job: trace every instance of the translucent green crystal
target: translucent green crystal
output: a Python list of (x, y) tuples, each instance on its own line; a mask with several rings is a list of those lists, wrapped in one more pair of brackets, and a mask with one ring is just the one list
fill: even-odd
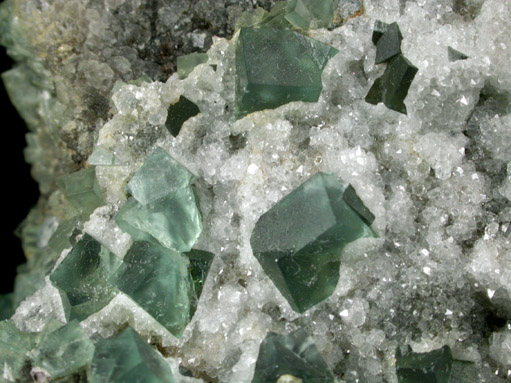
[(94, 351), (94, 345), (82, 329), (78, 321), (74, 320), (63, 326), (53, 331), (45, 328), (33, 353), (33, 365), (44, 370), (53, 379), (71, 375), (90, 365)]
[(79, 221), (76, 219), (69, 219), (71, 220), (64, 221), (59, 224), (56, 230), (48, 242), (48, 247), (52, 250), (57, 254), (60, 255), (63, 250), (72, 247), (71, 238), (72, 240), (73, 235), (79, 224)]
[(116, 291), (108, 281), (110, 277), (119, 266), (121, 261), (98, 242), (87, 234), (85, 234), (82, 239), (78, 242), (50, 276), (51, 282), (62, 291), (70, 306), (70, 318), (81, 320), (98, 311), (110, 302)]
[(398, 379), (398, 383), (450, 383), (450, 379), (452, 364), (452, 356), (449, 346), (444, 346), (443, 348), (425, 353), (413, 353), (409, 347), (403, 351), (398, 349), (396, 356), (397, 361), (396, 368)]
[(173, 383), (174, 381), (170, 367), (157, 351), (153, 350), (132, 328), (128, 328), (117, 335), (111, 338), (99, 340), (96, 344), (90, 377), (90, 383)]
[(157, 148), (147, 159), (143, 166), (137, 172), (128, 183), (127, 188), (131, 195), (140, 203), (144, 205), (148, 203), (153, 202), (161, 198), (174, 193), (178, 190), (187, 187), (192, 181), (194, 177), (189, 171), (172, 157), (163, 149)]
[(184, 255), (189, 259), (190, 264), (189, 269), (194, 284), (194, 288), (198, 299), (200, 297), (204, 283), (206, 279), (212, 262), (215, 254), (206, 251), (193, 249)]
[(177, 58), (177, 71), (180, 79), (186, 78), (193, 70), (197, 65), (201, 64), (206, 63), (208, 59), (208, 55), (205, 53), (192, 53), (187, 55), (181, 56)]
[(449, 46), (448, 49), (448, 57), (449, 61), (453, 62), (454, 61), (465, 60), (469, 58), (468, 56), (461, 52), (460, 52)]
[(30, 361), (28, 354), (34, 344), (34, 336), (31, 334), (24, 333), (17, 329), (13, 321), (9, 320), (0, 321), (0, 377), (6, 379), (1, 382), (11, 383), (29, 381), (28, 373), (30, 368)]
[(378, 64), (390, 61), (394, 57), (401, 53), (401, 42), (403, 38), (397, 23), (393, 23), (388, 25), (384, 33), (378, 40), (376, 44), (376, 54), (375, 63)]
[(137, 240), (146, 240), (153, 238), (169, 249), (185, 252), (191, 249), (199, 236), (202, 229), (202, 220), (195, 194), (192, 187), (186, 187), (178, 190), (174, 193), (145, 205), (141, 204), (133, 198), (129, 199), (118, 212), (115, 219), (119, 227)]
[(269, 14), (265, 14), (259, 25), (268, 28), (290, 29), (291, 28), (306, 30), (312, 28), (321, 28), (331, 26), (334, 18), (334, 4), (333, 0), (291, 0), (287, 1), (277, 2)]
[(238, 30), (243, 27), (252, 27), (257, 25), (261, 23), (264, 17), (269, 13), (262, 8), (259, 7), (254, 10), (247, 11), (243, 12), (237, 20), (235, 24), (235, 30)]
[(4, 294), (0, 295), (0, 321), (2, 320), (9, 319), (13, 315), (15, 310), (14, 305), (14, 296), (13, 292), (8, 294)]
[(87, 219), (93, 211), (104, 203), (103, 197), (98, 185), (95, 173), (95, 168), (92, 166), (90, 167), (65, 176), (59, 179), (58, 186), (67, 199), (76, 209), (81, 215), (83, 219)]
[(262, 215), (256, 224), (251, 237), (251, 244), (254, 255), (273, 282), (295, 311), (302, 312), (331, 296), (338, 282), (342, 250), (349, 243), (359, 238), (375, 236), (369, 225), (374, 218), (349, 186), (344, 186), (334, 174), (318, 173), (278, 202), (268, 211)]
[(96, 146), (88, 160), (90, 165), (111, 166), (118, 166), (122, 164), (113, 153), (106, 149), (101, 146)]
[[(333, 373), (322, 357), (313, 341), (303, 329), (299, 329), (286, 336), (269, 332), (261, 344), (252, 383), (262, 383), (290, 381), (292, 377), (296, 378), (295, 382), (312, 383), (335, 383), (336, 380)], [(284, 377), (288, 378), (286, 381)]]
[(168, 114), (166, 122), (166, 127), (172, 136), (176, 137), (179, 133), (184, 122), (200, 113), (200, 110), (197, 105), (184, 96), (180, 96), (179, 100), (174, 104), (170, 106), (168, 110)]
[(191, 319), (191, 311), (195, 304), (196, 297), (193, 288), (193, 284), (188, 270), (189, 262), (186, 257), (175, 251), (165, 248), (154, 242), (146, 242), (138, 241), (133, 244), (124, 258), (124, 262), (112, 280), (119, 289), (129, 296), (163, 326), (178, 338)]
[(293, 101), (317, 102), (322, 89), (321, 74), (329, 59), (339, 52), (336, 49), (320, 42), (293, 31), (270, 28), (242, 28), (237, 42), (236, 53), (236, 116), (240, 117), (255, 111), (274, 108)]
[(375, 80), (365, 99), (367, 102), (375, 105), (382, 102), (390, 109), (404, 114), (408, 114), (404, 101), (407, 95), (412, 82), (419, 69), (409, 62), (405, 57), (400, 54), (391, 60), (382, 76)]

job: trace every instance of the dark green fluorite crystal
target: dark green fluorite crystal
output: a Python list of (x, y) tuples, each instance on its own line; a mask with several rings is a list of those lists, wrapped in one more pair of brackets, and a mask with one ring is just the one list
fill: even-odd
[(449, 46), (448, 49), (448, 57), (449, 61), (454, 62), (454, 61), (465, 60), (469, 58), (468, 56), (461, 52), (460, 52)]
[(376, 54), (375, 63), (378, 64), (390, 61), (392, 58), (401, 53), (401, 42), (403, 38), (397, 23), (391, 23), (386, 29), (382, 36), (377, 40), (376, 47)]
[(157, 351), (153, 350), (132, 328), (126, 328), (125, 330), (111, 338), (99, 340), (96, 344), (92, 365), (90, 377), (90, 383), (173, 383), (174, 381), (170, 367)]
[(396, 356), (397, 361), (396, 368), (399, 383), (449, 383), (452, 365), (452, 356), (449, 346), (444, 346), (443, 348), (425, 353), (413, 353), (409, 347), (402, 351), (398, 349)]
[(299, 329), (286, 336), (270, 332), (261, 343), (252, 383), (276, 383), (293, 381), (305, 383), (335, 383), (336, 380), (333, 373), (322, 357), (313, 341), (303, 329)]
[(197, 105), (184, 96), (180, 96), (179, 100), (174, 104), (169, 107), (167, 119), (165, 125), (168, 130), (172, 136), (176, 137), (179, 133), (183, 124), (190, 118), (195, 116), (201, 112)]
[(399, 54), (391, 60), (382, 76), (375, 80), (365, 99), (366, 102), (376, 105), (382, 101), (387, 108), (407, 115), (407, 110), (404, 101), (407, 95), (412, 82), (419, 69), (409, 62), (403, 55)]
[(200, 297), (204, 283), (206, 279), (211, 265), (214, 257), (214, 254), (206, 251), (193, 249), (185, 254), (188, 259), (190, 263), (189, 267), (190, 273), (194, 284), (194, 288), (198, 299)]
[(342, 249), (349, 243), (363, 237), (373, 237), (374, 233), (369, 226), (374, 217), (364, 205), (352, 188), (341, 183), (336, 175), (324, 173), (318, 173), (286, 196), (260, 217), (251, 236), (251, 243), (254, 255), (273, 282), (295, 311), (303, 312), (330, 296), (338, 283)]
[(253, 112), (265, 109), (272, 109), (293, 101), (317, 102), (319, 98), (322, 88), (321, 74), (329, 59), (338, 53), (337, 49), (293, 31), (273, 28), (241, 28), (237, 43), (236, 54), (236, 116), (240, 117)]

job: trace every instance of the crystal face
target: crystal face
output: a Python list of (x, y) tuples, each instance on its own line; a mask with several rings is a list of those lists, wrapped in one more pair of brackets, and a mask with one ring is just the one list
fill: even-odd
[(98, 242), (86, 233), (81, 240), (73, 247), (71, 251), (52, 273), (50, 277), (51, 282), (57, 287), (64, 292), (66, 302), (70, 307), (70, 318), (73, 319), (83, 320), (91, 314), (99, 310), (109, 303), (112, 298), (115, 294), (115, 290), (109, 282), (109, 278), (119, 266), (121, 261)]
[(90, 383), (102, 383), (106, 382), (113, 383), (173, 383), (174, 379), (170, 368), (160, 354), (154, 350), (131, 328), (127, 328), (117, 335), (111, 338), (102, 339), (97, 342), (92, 362)]
[(452, 355), (449, 347), (445, 346), (441, 349), (425, 353), (414, 353), (409, 349), (403, 354), (399, 349), (396, 357), (397, 361), (396, 370), (399, 383), (449, 383), (449, 378), (451, 373), (452, 363)]
[(187, 77), (193, 70), (197, 65), (202, 64), (207, 62), (208, 58), (208, 54), (198, 53), (191, 53), (191, 54), (178, 57), (177, 60), (177, 71), (180, 78), (183, 79)]
[(178, 136), (184, 122), (200, 113), (200, 110), (197, 105), (184, 96), (180, 96), (179, 100), (174, 104), (169, 107), (167, 119), (165, 124), (167, 129), (171, 135), (175, 137)]
[(392, 23), (385, 28), (385, 32), (377, 39), (376, 48), (376, 54), (375, 63), (379, 64), (390, 61), (392, 58), (401, 53), (401, 42), (403, 38), (399, 29), (397, 23)]
[(191, 318), (191, 311), (195, 304), (196, 296), (193, 289), (193, 283), (188, 270), (189, 262), (183, 255), (175, 251), (165, 248), (154, 242), (135, 242), (131, 247), (125, 257), (123, 264), (113, 278), (113, 283), (122, 291), (129, 296), (155, 319), (176, 336), (180, 336)]
[(335, 383), (336, 381), (332, 372), (322, 357), (313, 341), (302, 328), (287, 335), (281, 335), (270, 332), (261, 343), (252, 383), (265, 383), (269, 382), (288, 383)]
[(61, 178), (58, 182), (58, 186), (69, 201), (77, 210), (81, 215), (83, 219), (87, 219), (95, 208), (100, 207), (103, 203), (103, 199), (95, 174), (95, 168), (93, 166), (68, 175)]
[[(253, 253), (267, 274), (295, 311), (303, 312), (330, 296), (337, 285), (342, 251), (347, 244), (359, 238), (375, 236), (368, 224), (372, 218), (359, 199), (354, 199), (352, 189), (349, 190), (350, 197), (344, 198), (347, 189), (334, 174), (318, 173), (282, 199), (259, 218), (251, 236), (251, 242)], [(366, 212), (363, 219), (359, 211)]]
[(334, 48), (313, 39), (292, 31), (272, 28), (241, 28), (236, 49), (236, 113), (238, 117), (260, 110), (277, 107), (293, 101), (317, 102), (322, 89), (321, 74), (329, 59), (339, 52)]

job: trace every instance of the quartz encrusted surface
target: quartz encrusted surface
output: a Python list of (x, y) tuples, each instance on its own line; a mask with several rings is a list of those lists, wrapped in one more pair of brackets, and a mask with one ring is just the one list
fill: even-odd
[[(397, 383), (396, 349), (409, 345), (418, 354), (449, 347), (455, 360), (474, 362), (478, 382), (503, 383), (511, 380), (511, 150), (510, 63), (511, 2), (501, 0), (429, 1), (365, 0), (363, 10), (326, 29), (309, 30), (306, 35), (340, 51), (324, 66), (321, 95), (316, 103), (292, 102), (273, 109), (259, 111), (235, 120), (235, 57), (238, 34), (233, 20), (253, 3), (247, 1), (140, 1), (8, 0), (0, 5), (0, 40), (19, 64), (2, 76), (13, 101), (30, 128), (26, 155), (43, 194), (21, 230), (28, 263), (20, 269), (12, 299), (17, 309), (12, 319), (19, 330), (38, 333), (55, 320), (65, 321), (69, 307), (48, 276), (71, 263), (72, 247), (88, 236), (101, 244), (103, 251), (122, 260), (135, 240), (116, 225), (115, 216), (130, 197), (126, 187), (153, 152), (160, 147), (195, 176), (194, 188), (202, 218), (202, 231), (193, 248), (215, 254), (192, 319), (178, 339), (125, 292), (117, 292), (109, 303), (79, 323), (90, 339), (109, 338), (129, 325), (166, 359), (176, 382), (250, 383), (253, 377), (261, 343), (270, 332), (285, 336), (302, 328), (311, 338), (322, 358), (340, 382)], [(355, 241), (344, 248), (337, 286), (330, 297), (301, 314), (294, 311), (261, 268), (251, 249), (250, 237), (258, 219), (285, 196), (319, 172), (332, 173), (351, 186), (375, 218), (371, 228), (378, 237)], [(385, 72), (385, 65), (375, 65), (376, 50), (372, 37), (375, 20), (398, 25), (402, 35), (401, 54), (418, 68), (405, 100), (407, 115), (364, 101), (370, 87)], [(57, 185), (57, 180), (84, 168), (95, 172), (94, 211), (79, 211)], [(184, 122), (175, 138), (166, 127), (168, 111), (184, 96), (201, 111)], [(171, 59), (180, 53), (207, 52), (209, 58), (181, 80)], [(463, 60), (449, 61), (449, 46), (469, 57)], [(355, 1), (340, 0), (335, 7), (342, 10)], [(257, 2), (269, 11), (271, 2)], [(279, 381), (297, 381), (290, 374)]]

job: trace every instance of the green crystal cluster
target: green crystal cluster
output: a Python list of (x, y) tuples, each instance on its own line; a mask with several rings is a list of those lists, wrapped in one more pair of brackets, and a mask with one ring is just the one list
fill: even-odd
[(419, 69), (409, 62), (401, 53), (401, 42), (403, 38), (397, 23), (387, 24), (378, 20), (375, 24), (372, 40), (376, 47), (376, 53), (375, 64), (388, 63), (385, 71), (383, 75), (375, 80), (365, 99), (369, 103), (376, 105), (383, 102), (387, 108), (407, 115), (407, 111), (404, 101), (407, 95), (412, 82)]

